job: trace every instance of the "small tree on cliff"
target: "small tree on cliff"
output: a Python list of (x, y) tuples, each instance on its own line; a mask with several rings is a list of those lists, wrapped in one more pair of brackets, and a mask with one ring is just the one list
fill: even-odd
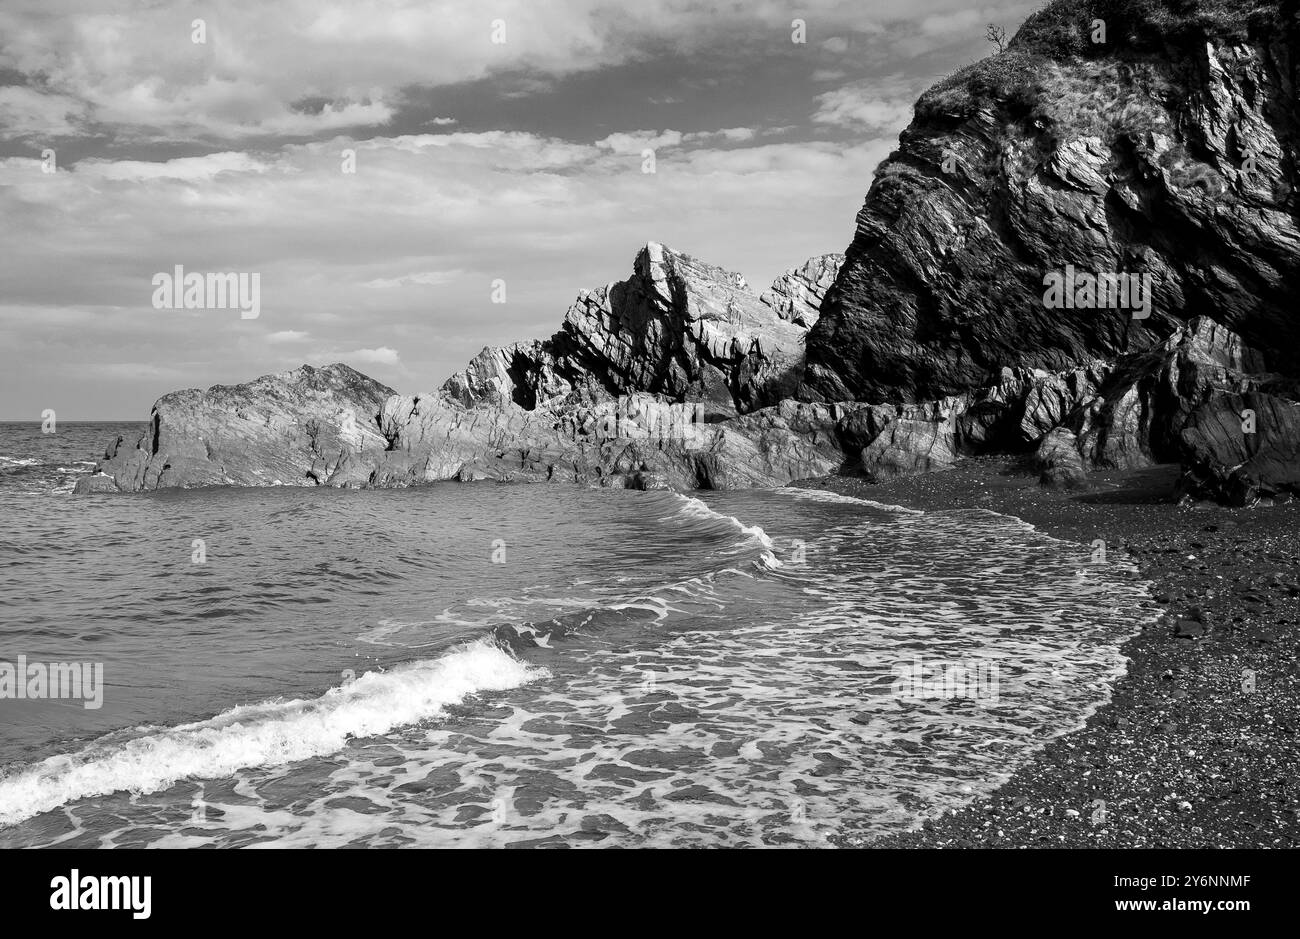
[(986, 31), (986, 39), (992, 43), (997, 45), (999, 52), (1005, 51), (1007, 38), (1007, 33), (1004, 27), (994, 24), (988, 24)]

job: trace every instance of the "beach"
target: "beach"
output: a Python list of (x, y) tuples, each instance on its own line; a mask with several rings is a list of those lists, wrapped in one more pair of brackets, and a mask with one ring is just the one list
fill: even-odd
[(843, 477), (815, 484), (843, 493), (925, 510), (977, 507), (1016, 516), (1054, 537), (1089, 544), (1103, 539), (1111, 556), (1126, 556), (1136, 563), (1165, 614), (1121, 647), (1130, 664), (1109, 700), (1077, 731), (1053, 739), (991, 796), (926, 821), (920, 829), (868, 841), (844, 839), (844, 845), (880, 847), (1123, 848), (1293, 847), (1300, 843), (1297, 729), (1300, 725), (1300, 634), (1300, 506), (1293, 504), (1242, 509), (1199, 503), (1180, 506), (1170, 497), (1178, 468), (1092, 474), (1090, 490), (1066, 495), (1041, 489), (1035, 475), (1014, 458), (966, 459), (952, 470), (875, 485)]

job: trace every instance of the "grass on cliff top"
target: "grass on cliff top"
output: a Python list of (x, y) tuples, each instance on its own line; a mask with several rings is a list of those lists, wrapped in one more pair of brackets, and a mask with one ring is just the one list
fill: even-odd
[[(1004, 51), (965, 67), (928, 90), (916, 106), (918, 114), (955, 113), (975, 99), (1003, 101), (1014, 110), (1019, 106), (1032, 107), (1037, 80), (1049, 63), (1076, 58), (1098, 58), (1126, 51), (1138, 52), (1191, 46), (1212, 39), (1223, 41), (1243, 40), (1253, 33), (1285, 28), (1282, 0), (1054, 0), (1028, 18)], [(1094, 20), (1105, 21), (1106, 43), (1094, 43), (1092, 38)]]

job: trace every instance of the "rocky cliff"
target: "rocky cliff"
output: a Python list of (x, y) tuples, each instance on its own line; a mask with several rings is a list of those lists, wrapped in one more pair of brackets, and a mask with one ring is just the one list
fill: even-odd
[(566, 314), (561, 330), (547, 340), (483, 350), (466, 370), (449, 379), (441, 390), (464, 405), (511, 401), (530, 411), (539, 406), (572, 405), (641, 391), (677, 402), (701, 401), (710, 417), (731, 417), (790, 398), (803, 379), (805, 330), (816, 320), (822, 296), (835, 278), (838, 256), (816, 258), (782, 276), (762, 298), (751, 290), (741, 276), (650, 242), (637, 254), (631, 278), (582, 293)]
[(623, 487), (727, 488), (775, 485), (839, 470), (845, 458), (836, 427), (851, 408), (795, 402), (788, 397), (802, 380), (806, 323), (815, 322), (823, 293), (833, 280), (838, 257), (817, 258), (784, 274), (761, 299), (740, 276), (651, 242), (637, 254), (630, 278), (580, 295), (551, 339), (485, 349), (436, 392), (402, 396), (342, 365), (264, 377), (248, 384), (172, 393), (156, 402), (147, 429), (134, 441), (111, 441), (95, 475), (81, 482), (82, 491), (228, 485), (402, 486), (439, 480), (565, 481)]
[(1292, 0), (1074, 0), (1052, 3), (1029, 19), (1004, 52), (963, 70), (923, 95), (898, 150), (877, 172), (846, 255), (824, 255), (789, 270), (760, 296), (738, 275), (651, 242), (636, 255), (631, 277), (580, 294), (551, 338), (484, 350), (435, 392), (400, 396), (342, 366), (270, 376), (247, 385), (181, 392), (161, 398), (134, 449), (114, 441), (85, 489), (274, 484), (398, 486), (443, 479), (559, 480), (608, 486), (710, 488), (774, 485), (838, 471), (875, 479), (948, 469), (965, 454), (1008, 452), (1031, 456), (1047, 486), (1082, 489), (1093, 470), (1181, 462), (1183, 494), (1243, 504), (1300, 495), (1300, 322), (1293, 283), (1300, 282), (1300, 226), (1297, 222), (1297, 3)]
[[(1300, 130), (1295, 3), (1203, 0), (1074, 0), (1052, 4), (1029, 19), (1004, 52), (962, 71), (925, 93), (897, 150), (876, 172), (843, 267), (808, 338), (807, 394), (815, 399), (913, 402), (968, 392), (989, 383), (1002, 367), (1056, 370), (1154, 348), (1193, 318), (1208, 315), (1266, 354), (1270, 370), (1297, 374), (1300, 362), (1292, 352), (1300, 338), (1295, 285), (1300, 283), (1300, 232), (1296, 212), (1296, 142)], [(1145, 311), (1080, 292), (1078, 304), (1048, 302), (1047, 276), (1069, 270), (1089, 275), (1148, 275), (1153, 296)]]

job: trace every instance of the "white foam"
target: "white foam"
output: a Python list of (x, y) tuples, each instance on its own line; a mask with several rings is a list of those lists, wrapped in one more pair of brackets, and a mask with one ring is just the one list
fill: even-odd
[(342, 750), (350, 738), (382, 734), (441, 714), (446, 707), (478, 692), (510, 689), (548, 675), (545, 669), (524, 664), (487, 640), (480, 640), (433, 660), (416, 662), (381, 673), (370, 672), (317, 698), (237, 707), (211, 719), (137, 737), (125, 743), (93, 744), (79, 753), (54, 756), (0, 780), (0, 825), (12, 824), (75, 800), (120, 791), (147, 793), (162, 790), (185, 778), (222, 778), (244, 768), (281, 765)]
[(883, 503), (868, 499), (851, 496), (826, 490), (812, 489), (805, 489), (794, 487), (781, 487), (775, 491), (801, 499), (812, 501), (830, 502), (846, 504), (860, 504), (887, 511), (913, 515), (921, 515), (925, 514), (922, 510), (914, 509), (898, 505)]
[[(732, 525), (744, 534), (770, 551), (775, 548), (773, 541), (761, 527), (746, 525), (735, 517), (715, 511), (699, 499), (675, 493), (670, 494), (682, 503), (677, 514), (698, 518), (724, 521)], [(673, 516), (666, 516), (663, 520), (669, 520)]]

